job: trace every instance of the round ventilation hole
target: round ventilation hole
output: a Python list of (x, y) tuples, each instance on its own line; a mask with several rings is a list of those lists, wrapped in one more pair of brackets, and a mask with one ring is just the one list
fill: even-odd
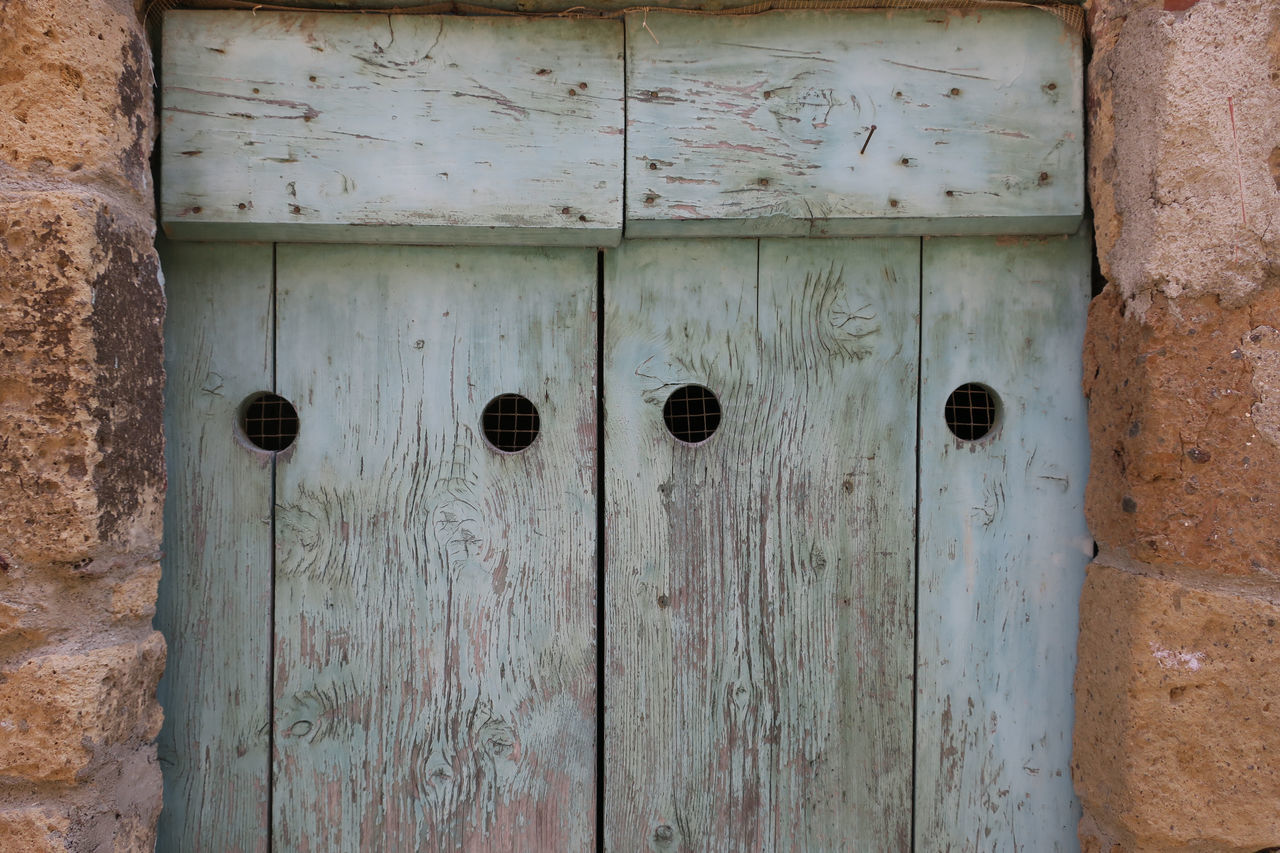
[(670, 433), (678, 440), (691, 444), (696, 444), (706, 441), (716, 432), (721, 419), (721, 409), (718, 399), (712, 391), (702, 385), (685, 385), (675, 390), (668, 398), (663, 409), (664, 422)]
[(947, 399), (944, 412), (946, 423), (951, 432), (959, 439), (969, 441), (980, 439), (989, 434), (994, 427), (999, 413), (998, 397), (989, 387), (976, 383), (964, 383), (955, 389)]
[(539, 414), (533, 403), (525, 397), (518, 394), (503, 394), (494, 398), (486, 405), (482, 415), (482, 431), (488, 442), (495, 448), (503, 452), (514, 453), (527, 449), (538, 436), (540, 428)]
[(287, 449), (297, 437), (299, 430), (299, 418), (295, 407), (285, 398), (270, 392), (259, 392), (249, 397), (241, 407), (240, 426), (246, 438), (257, 448), (268, 451), (281, 451)]

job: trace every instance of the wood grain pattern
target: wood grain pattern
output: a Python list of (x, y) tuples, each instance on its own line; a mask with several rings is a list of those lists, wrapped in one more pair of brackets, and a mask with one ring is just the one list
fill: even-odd
[(621, 231), (623, 112), (621, 22), (592, 20), (208, 11), (174, 11), (165, 16), (162, 79), (162, 222), (173, 238), (361, 242), (608, 245), (618, 241)]
[(160, 815), (158, 851), (265, 851), (267, 847), (269, 676), (271, 569), (271, 454), (256, 450), (238, 437), (236, 423), (239, 404), (254, 392), (271, 389), (272, 248), (268, 245), (170, 244), (160, 241), (168, 301), (166, 324), (166, 461), (169, 483), (164, 512), (165, 542), (156, 624), (168, 643), (168, 661), (158, 692), (165, 716), (157, 750), (164, 778), (164, 810)]
[[(606, 433), (606, 846), (616, 850), (907, 849), (910, 832), (914, 478), (919, 241), (723, 241), (629, 242), (607, 256), (605, 353)], [(718, 432), (699, 447), (677, 443), (663, 427), (662, 407), (672, 390), (691, 381), (715, 390), (725, 412)]]
[[(302, 424), (295, 452), (279, 463), (277, 538), (274, 827), (277, 850), (583, 850), (591, 844), (595, 828), (596, 401), (595, 251), (280, 245), (278, 249), (279, 381), (281, 392), (297, 402)], [(479, 431), (480, 413), (491, 398), (506, 391), (526, 395), (541, 411), (541, 435), (527, 452), (504, 455), (489, 448)]]
[[(924, 328), (922, 382), (917, 782), (916, 787), (917, 840), (923, 849), (957, 851), (1076, 851), (1079, 808), (1072, 789), (1069, 766), (1079, 594), (1093, 546), (1083, 516), (1084, 479), (1088, 469), (1088, 438), (1080, 380), (1083, 331), (1089, 294), (1090, 244), (1087, 227), (1072, 238), (926, 240), (924, 250)], [(947, 396), (963, 382), (982, 382), (996, 391), (1004, 409), (995, 431), (983, 440), (962, 443), (950, 434), (942, 417)]]
[(640, 11), (627, 16), (627, 168), (626, 229), (628, 236), (1071, 233), (1083, 212), (1082, 49), (1079, 36), (1061, 20), (1039, 9), (997, 10), (884, 10), (784, 12), (734, 18)]

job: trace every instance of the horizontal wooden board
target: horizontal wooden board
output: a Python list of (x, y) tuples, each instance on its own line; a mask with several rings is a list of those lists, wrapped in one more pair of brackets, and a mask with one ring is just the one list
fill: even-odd
[[(1082, 511), (1089, 449), (1081, 381), (1081, 352), (1090, 281), (1090, 244), (1087, 227), (1074, 237), (924, 240), (918, 620), (916, 834), (930, 849), (973, 852), (999, 850), (1076, 851), (1079, 809), (1069, 777), (1079, 593), (1093, 546)], [(982, 383), (994, 390), (1000, 404), (994, 431), (978, 441), (962, 441), (953, 436), (945, 422), (946, 399), (961, 383)]]
[(165, 16), (162, 73), (162, 218), (166, 232), (175, 238), (416, 243), (530, 243), (596, 246), (617, 243), (621, 229), (623, 125), (622, 26), (619, 21), (212, 11), (179, 11)]
[(627, 16), (627, 173), (626, 228), (627, 236), (1071, 233), (1083, 212), (1082, 49), (1079, 35), (1063, 20), (1040, 9), (1020, 8), (1003, 10), (880, 10), (779, 12), (747, 17), (698, 16), (640, 11)]

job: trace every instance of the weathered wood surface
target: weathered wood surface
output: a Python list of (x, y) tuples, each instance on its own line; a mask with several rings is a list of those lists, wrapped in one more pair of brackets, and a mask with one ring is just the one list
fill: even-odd
[(1072, 233), (1083, 211), (1082, 52), (1080, 37), (1064, 21), (1040, 9), (780, 12), (747, 17), (703, 17), (677, 13), (637, 12), (627, 16), (627, 162), (626, 231), (629, 236), (1047, 233)]
[[(925, 849), (959, 851), (1076, 851), (1079, 807), (1073, 793), (1069, 770), (1079, 592), (1093, 547), (1083, 516), (1084, 478), (1088, 468), (1088, 440), (1080, 381), (1083, 331), (1089, 294), (1090, 242), (1083, 233), (1074, 237), (1018, 240), (946, 239), (924, 240), (923, 356), (922, 380), (917, 781), (916, 786), (917, 840)], [(978, 442), (958, 442), (944, 425), (944, 404), (952, 389), (965, 382), (980, 382), (996, 390), (1004, 410), (995, 432)]]
[(166, 460), (169, 483), (164, 513), (165, 545), (156, 621), (168, 644), (168, 661), (158, 692), (165, 716), (158, 749), (164, 780), (164, 809), (160, 816), (158, 851), (266, 851), (268, 828), (271, 564), (271, 454), (255, 450), (237, 435), (238, 407), (247, 396), (272, 386), (272, 249), (270, 245), (196, 245), (160, 243), (168, 300), (166, 324)]
[[(282, 245), (278, 249), (279, 391), (298, 404), (302, 430), (294, 453), (278, 462), (274, 844), (285, 850), (583, 850), (595, 834), (596, 654), (596, 252), (587, 250), (444, 249)], [(541, 435), (528, 451), (509, 455), (490, 450), (479, 430), (481, 411), (491, 398), (506, 391), (527, 395), (541, 411)]]
[[(917, 371), (918, 240), (873, 241), (660, 241), (627, 243), (606, 256), (605, 396), (606, 400), (606, 850), (908, 849), (910, 832), (914, 565), (914, 472)], [(661, 408), (672, 391), (686, 383), (705, 384), (718, 395), (725, 413), (717, 434), (698, 447), (680, 444), (665, 430)]]
[(166, 14), (163, 41), (161, 217), (167, 233), (176, 238), (425, 243), (536, 243), (596, 246), (617, 243), (621, 227), (623, 126), (622, 27), (620, 21), (212, 11), (177, 11)]

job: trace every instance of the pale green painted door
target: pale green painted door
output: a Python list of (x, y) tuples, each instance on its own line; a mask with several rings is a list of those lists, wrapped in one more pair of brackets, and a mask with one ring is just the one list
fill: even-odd
[[(169, 491), (164, 585), (157, 620), (170, 643), (161, 752), (166, 788), (160, 850), (281, 850), (1072, 850), (1078, 811), (1068, 779), (1075, 603), (1090, 544), (1079, 512), (1086, 459), (1078, 360), (1088, 282), (1087, 238), (629, 241), (616, 250), (168, 244), (163, 251), (169, 290)], [(293, 401), (301, 421), (296, 443), (279, 453), (254, 449), (235, 427), (244, 399), (269, 389)], [(481, 434), (484, 407), (502, 394), (521, 394), (539, 410), (538, 438), (523, 452), (499, 452)], [(716, 395), (721, 418), (705, 442), (681, 441), (668, 430), (670, 396), (692, 385)], [(948, 431), (951, 392), (974, 382), (998, 403), (989, 434), (965, 438)]]

